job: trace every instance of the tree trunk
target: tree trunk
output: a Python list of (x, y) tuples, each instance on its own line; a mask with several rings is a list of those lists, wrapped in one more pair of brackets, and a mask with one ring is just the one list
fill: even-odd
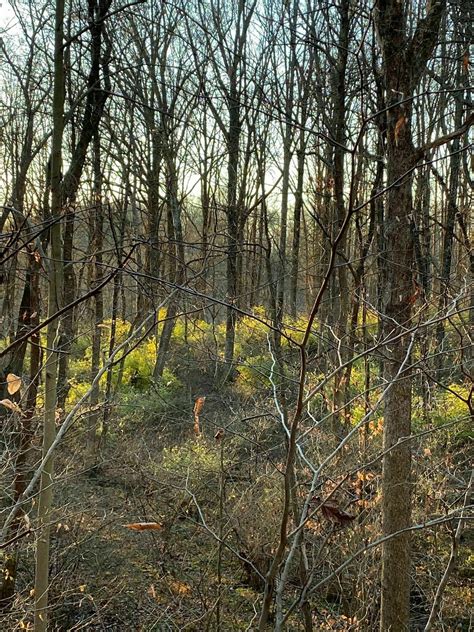
[[(349, 0), (342, 0), (340, 8), (339, 49), (337, 65), (333, 82), (334, 134), (335, 139), (333, 163), (335, 216), (331, 229), (331, 240), (338, 234), (344, 220), (346, 209), (344, 198), (344, 170), (346, 123), (346, 72), (349, 42)], [(346, 326), (349, 312), (349, 298), (347, 274), (346, 243), (345, 234), (340, 243), (336, 257), (337, 275), (334, 275), (333, 283), (331, 323), (337, 336), (336, 344), (342, 341), (338, 353), (334, 355), (334, 362), (338, 361), (340, 357), (343, 363), (347, 358), (349, 345), (344, 341), (347, 328)], [(333, 401), (332, 431), (338, 438), (343, 432), (344, 393), (344, 372), (340, 371), (334, 376)]]
[[(64, 304), (68, 304), (74, 300), (76, 292), (73, 258), (74, 222), (74, 207), (86, 158), (91, 141), (97, 132), (111, 87), (109, 68), (111, 45), (105, 30), (105, 19), (112, 0), (89, 0), (88, 9), (91, 39), (91, 58), (88, 79), (88, 89), (78, 141), (74, 148), (69, 167), (61, 182), (61, 204), (67, 209), (63, 241), (64, 273)], [(64, 408), (69, 388), (68, 381), (68, 364), (75, 327), (73, 310), (68, 310), (61, 321), (61, 350), (58, 381), (59, 406)]]
[[(16, 450), (14, 457), (13, 495), (14, 503), (18, 500), (26, 487), (30, 453), (33, 434), (32, 421), (35, 409), (40, 360), (39, 333), (31, 336), (31, 341), (29, 382), (23, 416), (18, 416), (18, 424)], [(38, 301), (39, 287), (39, 266), (31, 252), (30, 261), (20, 311), (21, 318), (17, 334), (17, 338), (25, 334), (39, 323), (39, 305)], [(2, 568), (0, 588), (0, 611), (8, 609), (11, 605), (15, 592), (19, 546), (15, 544), (12, 552), (6, 551), (2, 560)], [(27, 345), (26, 341), (13, 351), (13, 363), (5, 372), (5, 377), (0, 378), (6, 382), (6, 374), (10, 372), (20, 376), (23, 371), (23, 361), (26, 349), (20, 350)], [(9, 530), (9, 537), (14, 538), (17, 534), (22, 523), (22, 518), (20, 514), (13, 522)], [(20, 393), (16, 395), (4, 395), (15, 400)], [(15, 363), (20, 363), (21, 367), (15, 367)]]
[[(74, 269), (73, 254), (75, 219), (75, 213), (74, 204), (71, 199), (65, 212), (63, 238), (63, 244), (62, 255), (64, 280), (62, 301), (65, 306), (74, 301), (76, 294), (76, 277)], [(58, 361), (58, 408), (64, 411), (69, 389), (68, 375), (69, 357), (75, 329), (74, 309), (70, 309), (63, 317), (60, 324), (60, 337), (59, 344), (61, 352)]]
[[(461, 166), (461, 154), (459, 150), (461, 146), (461, 137), (456, 137), (451, 144), (450, 149), (451, 156), (450, 161), (450, 172), (447, 202), (447, 210), (445, 218), (441, 271), (438, 311), (441, 316), (447, 308), (449, 300), (450, 280), (452, 263), (456, 216), (458, 212), (457, 200)], [(445, 339), (445, 326), (444, 321), (440, 320), (437, 326), (436, 335), (436, 345), (438, 352), (436, 360), (436, 369), (442, 372), (445, 359), (443, 352)], [(454, 129), (459, 128), (462, 123), (464, 103), (460, 97), (456, 102), (454, 118)], [(458, 70), (458, 84), (461, 84), (461, 71)], [(459, 46), (459, 56), (462, 57), (462, 47)]]
[(306, 142), (304, 130), (300, 130), (300, 138), (299, 147), (297, 151), (297, 182), (295, 196), (293, 219), (293, 235), (291, 257), (290, 292), (290, 303), (289, 310), (292, 316), (296, 317), (297, 312), (298, 290), (298, 278), (299, 260), (301, 236), (301, 217), (303, 210), (303, 187), (304, 183), (305, 153)]
[[(435, 45), (440, 21), (444, 8), (443, 2), (433, 2), (425, 20), (419, 21), (411, 42), (407, 36), (407, 17), (405, 4), (395, 0), (379, 0), (376, 4), (377, 25), (382, 47), (387, 108), (387, 186), (385, 228), (385, 244), (386, 278), (383, 299), (383, 332), (386, 337), (400, 335), (410, 325), (412, 296), (414, 289), (412, 267), (413, 258), (412, 211), (412, 172), (416, 163), (411, 131), (412, 95)], [(408, 336), (403, 336), (394, 343), (385, 345), (384, 379), (392, 385), (385, 396), (383, 449), (382, 508), (383, 535), (387, 536), (405, 530), (403, 533), (384, 542), (382, 553), (382, 580), (380, 632), (402, 632), (409, 629), (410, 613), (410, 575), (411, 571), (410, 532), (406, 530), (411, 526), (411, 444), (406, 441), (397, 446), (398, 442), (411, 435), (411, 383)]]
[[(276, 279), (276, 310), (274, 326), (279, 329), (282, 325), (284, 313), (287, 265), (287, 233), (290, 172), (294, 131), (294, 126), (292, 122), (293, 110), (295, 106), (294, 101), (294, 91), (296, 60), (295, 42), (291, 40), (289, 64), (285, 81), (285, 116), (283, 136), (283, 160), (280, 217), (280, 229), (278, 253), (278, 267)], [(296, 27), (298, 3), (293, 1), (293, 6), (288, 5), (288, 17), (290, 33), (296, 32)], [(275, 346), (280, 346), (280, 337), (275, 335)]]
[(226, 329), (224, 361), (225, 359), (224, 375), (230, 375), (234, 355), (236, 316), (234, 305), (237, 299), (237, 287), (238, 283), (237, 272), (239, 218), (237, 204), (237, 191), (240, 133), (241, 129), (240, 118), (240, 110), (235, 79), (230, 91), (229, 100), (228, 160), (227, 209), (227, 239), (226, 300), (228, 304), (226, 312)]
[[(169, 147), (166, 154), (167, 186), (168, 228), (168, 236), (170, 247), (170, 268), (169, 277), (171, 281), (179, 286), (183, 285), (185, 280), (185, 255), (181, 215), (181, 208), (178, 196), (178, 184), (175, 152), (172, 147)], [(178, 305), (176, 297), (172, 297), (168, 307), (165, 321), (160, 338), (156, 363), (154, 369), (153, 376), (156, 380), (161, 378), (166, 364), (167, 355), (172, 334), (176, 320), (176, 315), (178, 311)]]
[[(100, 139), (97, 133), (94, 137), (93, 168), (94, 173), (93, 202), (91, 206), (91, 225), (92, 229), (91, 242), (91, 253), (94, 266), (92, 271), (93, 277), (93, 287), (99, 284), (102, 272), (103, 225), (102, 186)], [(94, 297), (94, 324), (92, 336), (91, 384), (100, 368), (101, 332), (101, 325), (104, 315), (103, 295), (100, 290)], [(97, 444), (97, 427), (100, 414), (98, 408), (100, 389), (98, 382), (93, 389), (90, 400), (92, 411), (88, 419), (89, 433), (89, 447), (93, 456), (96, 452)]]
[(149, 233), (149, 242), (147, 248), (147, 254), (146, 269), (151, 278), (147, 282), (147, 288), (148, 296), (144, 298), (141, 293), (137, 300), (140, 304), (140, 308), (138, 316), (140, 319), (144, 309), (153, 309), (155, 304), (155, 293), (156, 283), (153, 278), (158, 277), (161, 263), (160, 250), (160, 229), (162, 217), (162, 205), (160, 201), (160, 182), (162, 159), (162, 140), (159, 122), (155, 120), (154, 112), (146, 119), (150, 118), (148, 125), (151, 130), (151, 163), (149, 167), (147, 181), (148, 193)]
[[(41, 477), (38, 504), (38, 514), (35, 585), (35, 615), (34, 626), (35, 632), (46, 632), (48, 627), (47, 616), (49, 581), (49, 557), (51, 512), (53, 488), (53, 460), (51, 457), (44, 465)], [(56, 220), (60, 217), (62, 209), (61, 172), (64, 120), (64, 76), (63, 53), (64, 0), (56, 0), (54, 71), (53, 115), (53, 129), (51, 159), (51, 216)], [(58, 355), (56, 351), (57, 341), (58, 322), (55, 318), (47, 327), (47, 356), (45, 364), (45, 395), (42, 457), (45, 457), (55, 437)], [(60, 222), (56, 221), (51, 228), (50, 239), (51, 256), (48, 278), (49, 291), (48, 304), (48, 317), (54, 316), (60, 306), (60, 298), (62, 294), (62, 275)]]

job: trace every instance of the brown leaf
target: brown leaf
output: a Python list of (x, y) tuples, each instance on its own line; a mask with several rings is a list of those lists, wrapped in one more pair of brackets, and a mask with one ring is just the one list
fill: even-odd
[(215, 441), (218, 443), (222, 440), (225, 434), (225, 433), (224, 429), (220, 428), (216, 433), (214, 436)]
[(139, 531), (152, 530), (162, 530), (164, 526), (160, 523), (156, 522), (140, 522), (136, 523), (129, 523), (122, 526), (131, 530)]
[(400, 135), (400, 134), (406, 125), (407, 121), (405, 114), (401, 114), (401, 115), (397, 121), (394, 131), (394, 136), (395, 144), (398, 144), (398, 139)]
[[(321, 504), (321, 510), (324, 517), (328, 520), (335, 523), (342, 525), (348, 524), (356, 518), (356, 516), (350, 514), (341, 509), (335, 502), (328, 500)], [(316, 503), (321, 503), (321, 500), (318, 496), (313, 499)]]
[(413, 305), (415, 303), (421, 292), (421, 290), (420, 286), (416, 283), (414, 283), (414, 290), (410, 297), (408, 298), (408, 302)]
[(201, 396), (196, 399), (195, 404), (193, 409), (194, 417), (194, 426), (193, 426), (195, 437), (201, 437), (200, 423), (199, 416), (203, 408), (206, 398), (205, 396)]
[(334, 178), (330, 177), (329, 179), (328, 177), (326, 184), (326, 188), (328, 191), (332, 191), (334, 187), (335, 183), (335, 182)]
[(322, 512), (325, 518), (333, 522), (341, 524), (345, 524), (350, 522), (355, 519), (355, 516), (347, 513), (336, 506), (330, 505), (327, 503), (322, 505)]
[(191, 589), (189, 585), (184, 582), (177, 580), (170, 579), (168, 582), (168, 586), (175, 595), (180, 595), (182, 596), (191, 594)]
[(312, 531), (316, 531), (320, 530), (319, 523), (311, 519), (308, 519), (305, 524), (305, 527), (310, 530)]
[(12, 411), (17, 413), (21, 415), (22, 411), (18, 404), (8, 399), (2, 399), (4, 400), (0, 400), (0, 404), (1, 404)]
[(470, 59), (469, 55), (469, 51), (468, 50), (464, 52), (463, 59), (463, 68), (465, 73), (468, 73), (469, 71)]
[(14, 374), (13, 373), (9, 373), (6, 378), (7, 382), (7, 389), (9, 394), (12, 395), (16, 393), (21, 387), (22, 383), (22, 379)]
[(206, 402), (206, 398), (207, 397), (203, 396), (202, 397), (198, 397), (195, 402), (194, 408), (194, 412), (193, 410), (195, 416), (199, 416), (204, 406), (205, 400)]

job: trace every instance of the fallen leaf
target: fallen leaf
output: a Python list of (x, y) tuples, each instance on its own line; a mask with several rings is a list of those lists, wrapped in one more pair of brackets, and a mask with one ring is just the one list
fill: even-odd
[(151, 530), (159, 530), (163, 529), (163, 524), (156, 522), (139, 522), (137, 523), (131, 523), (123, 525), (124, 527), (129, 529), (138, 531)]
[(305, 524), (305, 527), (310, 530), (313, 531), (319, 531), (319, 524), (315, 521), (311, 519), (308, 519)]
[(175, 595), (187, 595), (191, 593), (191, 589), (189, 585), (184, 582), (183, 582), (176, 580), (172, 580), (168, 582), (168, 584), (170, 588)]
[(216, 433), (214, 437), (215, 441), (218, 443), (220, 442), (223, 437), (224, 437), (225, 433), (224, 429), (220, 428)]

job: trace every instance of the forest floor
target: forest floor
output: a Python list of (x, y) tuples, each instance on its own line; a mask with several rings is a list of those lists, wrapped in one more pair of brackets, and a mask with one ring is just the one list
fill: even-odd
[[(215, 581), (216, 549), (209, 558), (209, 545), (199, 547), (199, 543), (205, 536), (195, 514), (188, 511), (184, 493), (162, 485), (156, 467), (164, 446), (179, 442), (193, 433), (193, 404), (197, 396), (206, 395), (203, 431), (213, 437), (219, 417), (224, 411), (221, 394), (204, 374), (197, 372), (188, 379), (185, 390), (186, 404), (179, 409), (169, 409), (166, 419), (146, 420), (138, 433), (128, 428), (112, 437), (101, 453), (102, 462), (97, 466), (67, 478), (56, 498), (62, 514), (70, 515), (70, 520), (64, 520), (57, 536), (60, 553), (57, 572), (63, 576), (66, 567), (69, 585), (72, 569), (77, 586), (68, 588), (72, 593), (58, 600), (58, 616), (63, 623), (68, 619), (67, 629), (114, 630), (173, 630), (177, 629), (202, 630), (211, 625), (213, 595), (212, 585)], [(143, 532), (128, 529), (124, 525), (138, 522), (159, 522), (163, 529)], [(211, 614), (202, 618), (202, 607)], [(56, 592), (61, 593), (60, 586), (55, 583)], [(198, 587), (198, 595), (192, 587)]]
[[(51, 548), (51, 629), (60, 632), (85, 630), (117, 632), (206, 631), (255, 630), (261, 592), (237, 557), (221, 547), (211, 531), (216, 529), (216, 502), (219, 480), (212, 454), (219, 452), (213, 438), (216, 431), (237, 414), (244, 418), (248, 402), (230, 386), (215, 388), (213, 378), (197, 370), (187, 375), (180, 399), (156, 416), (150, 409), (134, 411), (127, 425), (127, 415), (117, 413), (106, 442), (101, 449), (98, 464), (90, 466), (90, 454), (84, 450), (84, 429), (79, 427), (70, 433), (57, 460), (57, 481)], [(201, 482), (189, 468), (188, 474), (204, 503), (203, 514), (211, 521), (205, 526), (177, 470), (169, 472), (163, 466), (163, 453), (182, 464), (180, 446), (192, 444), (209, 451), (193, 453), (205, 467), (210, 457), (211, 474)], [(446, 621), (445, 630), (470, 630), (466, 605), (472, 601), (468, 576), (455, 572), (445, 598), (454, 602), (451, 612), (459, 614)], [(31, 621), (32, 598), (29, 593), (33, 578), (33, 546), (32, 542), (21, 563), (16, 619), (10, 630), (20, 630)], [(315, 630), (364, 630), (348, 617), (340, 616), (341, 604), (321, 601), (315, 609)], [(193, 407), (195, 398), (207, 397), (201, 417), (202, 440), (197, 443), (193, 433)], [(162, 528), (148, 531), (131, 531), (125, 524), (156, 521)], [(474, 545), (473, 529), (465, 532), (463, 548)], [(300, 622), (290, 622), (288, 630), (301, 631)], [(239, 493), (238, 482), (227, 493)], [(232, 540), (232, 530), (229, 526), (227, 537)]]
[[(227, 554), (219, 588), (217, 578), (218, 546), (204, 529), (185, 492), (161, 481), (158, 466), (164, 446), (171, 446), (193, 438), (193, 407), (196, 397), (206, 395), (205, 410), (202, 414), (203, 441), (211, 441), (223, 418), (238, 401), (229, 389), (215, 388), (212, 379), (197, 370), (186, 379), (181, 405), (170, 408), (166, 414), (143, 420), (142, 424), (121, 429), (111, 428), (107, 442), (101, 449), (99, 464), (89, 467), (90, 454), (78, 454), (78, 443), (84, 429), (72, 430), (57, 460), (57, 483), (54, 500), (56, 509), (51, 542), (51, 579), (52, 629), (63, 632), (77, 630), (137, 631), (185, 630), (196, 631), (216, 629), (216, 617), (226, 617), (223, 605), (219, 608), (218, 591), (226, 591), (226, 609), (231, 611), (232, 627), (223, 629), (254, 629), (247, 624), (255, 617), (254, 603), (259, 596), (243, 582), (243, 571), (231, 556)], [(23, 586), (18, 603), (18, 613), (24, 612), (19, 629), (30, 621), (32, 598), (28, 593), (33, 577), (31, 554), (22, 559), (20, 573)], [(163, 529), (143, 532), (127, 529), (126, 524), (152, 521), (160, 523)]]

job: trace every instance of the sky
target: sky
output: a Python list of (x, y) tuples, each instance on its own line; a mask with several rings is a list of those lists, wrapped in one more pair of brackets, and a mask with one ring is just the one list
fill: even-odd
[(11, 7), (8, 3), (4, 1), (0, 1), (0, 36), (4, 29), (10, 26), (14, 23), (14, 15), (13, 11)]

